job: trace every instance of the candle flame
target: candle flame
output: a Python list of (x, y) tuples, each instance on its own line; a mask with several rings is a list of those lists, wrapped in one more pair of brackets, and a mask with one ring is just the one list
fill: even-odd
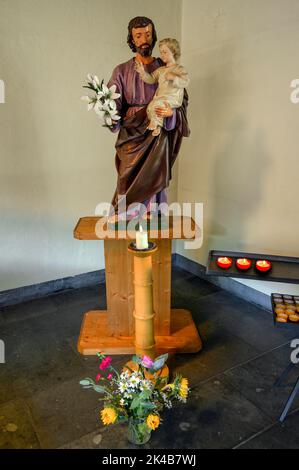
[(257, 263), (259, 266), (264, 267), (268, 267), (270, 264), (270, 262), (266, 260), (258, 260)]

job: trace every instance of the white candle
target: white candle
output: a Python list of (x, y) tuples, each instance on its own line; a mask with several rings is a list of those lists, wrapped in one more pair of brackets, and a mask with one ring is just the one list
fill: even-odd
[(146, 231), (143, 231), (142, 225), (139, 225), (139, 231), (136, 231), (136, 248), (139, 249), (147, 249), (148, 247), (148, 235)]

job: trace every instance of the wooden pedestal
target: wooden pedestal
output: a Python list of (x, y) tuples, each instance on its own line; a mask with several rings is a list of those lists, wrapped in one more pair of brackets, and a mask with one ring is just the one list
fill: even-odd
[[(90, 311), (85, 314), (78, 343), (78, 351), (85, 355), (93, 355), (100, 351), (109, 354), (131, 354), (135, 352), (134, 345), (134, 318), (133, 257), (127, 250), (132, 238), (127, 237), (127, 233), (107, 231), (105, 225), (101, 230), (102, 217), (85, 217), (80, 219), (74, 231), (74, 237), (83, 240), (104, 240), (106, 281), (107, 311)], [(193, 219), (179, 216), (170, 217), (170, 231), (158, 230), (152, 233), (149, 239), (157, 243), (158, 249), (152, 256), (153, 290), (153, 300), (155, 316), (155, 332), (157, 353), (172, 352), (182, 352), (191, 353), (198, 352), (202, 347), (202, 343), (191, 315), (189, 311), (178, 309), (171, 309), (171, 249), (172, 239), (194, 239), (197, 228)], [(190, 233), (185, 231), (189, 225)]]

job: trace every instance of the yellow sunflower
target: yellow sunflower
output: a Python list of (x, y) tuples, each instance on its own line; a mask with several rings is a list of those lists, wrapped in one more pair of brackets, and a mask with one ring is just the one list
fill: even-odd
[(188, 392), (188, 379), (186, 378), (182, 378), (179, 385), (179, 395), (183, 398), (187, 398)]
[(117, 417), (117, 414), (113, 407), (105, 407), (101, 412), (101, 418), (104, 425), (107, 425), (112, 424), (116, 421)]
[(159, 427), (160, 421), (160, 417), (157, 415), (152, 414), (148, 415), (146, 422), (148, 427), (153, 430), (154, 430)]

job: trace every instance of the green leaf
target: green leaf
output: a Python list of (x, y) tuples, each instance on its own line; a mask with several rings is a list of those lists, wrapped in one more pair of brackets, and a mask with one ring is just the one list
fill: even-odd
[(87, 88), (93, 90), (91, 91), (96, 91), (95, 88), (87, 85), (84, 85), (83, 88)]
[(93, 387), (96, 392), (101, 393), (106, 393), (106, 389), (103, 387), (99, 385), (94, 385)]
[(144, 390), (140, 395), (141, 400), (142, 399), (146, 399), (145, 400), (150, 398), (152, 394), (152, 391), (148, 390)]
[(145, 409), (148, 410), (150, 410), (156, 408), (156, 406), (150, 402), (140, 402), (140, 406)]
[(93, 380), (88, 378), (87, 378), (83, 380), (82, 380), (79, 382), (81, 386), (82, 385), (84, 387), (88, 387), (88, 388), (93, 386), (94, 384)]
[(128, 420), (127, 419), (125, 416), (119, 415), (118, 415), (118, 420), (120, 423), (124, 423)]
[(137, 411), (137, 416), (140, 417), (144, 417), (145, 413), (145, 410), (141, 408), (138, 408)]
[(137, 364), (139, 364), (143, 361), (142, 360), (139, 356), (135, 355), (132, 357), (132, 361)]
[(133, 409), (131, 410), (138, 408), (140, 405), (140, 399), (141, 398), (138, 397), (134, 398), (131, 404), (130, 409)]

